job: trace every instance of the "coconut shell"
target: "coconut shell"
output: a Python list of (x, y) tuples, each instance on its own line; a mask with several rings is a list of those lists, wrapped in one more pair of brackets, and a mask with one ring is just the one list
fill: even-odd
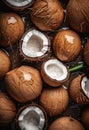
[(82, 79), (84, 76), (85, 75), (80, 75), (76, 77), (71, 81), (69, 91), (70, 95), (76, 103), (81, 104), (89, 104), (89, 100), (85, 94), (84, 93), (81, 87), (81, 83)]
[(67, 90), (62, 87), (61, 88), (57, 88), (45, 89), (42, 93), (40, 98), (40, 102), (41, 104), (45, 109), (48, 115), (52, 117), (53, 116), (55, 116), (62, 113), (67, 108), (69, 100), (68, 94)]
[(9, 71), (11, 64), (9, 57), (4, 51), (0, 50), (0, 79), (2, 77)]
[(23, 34), (25, 29), (24, 24), (21, 18), (17, 14), (13, 13), (1, 13), (0, 16), (0, 45), (4, 47), (14, 45), (12, 44), (18, 43), (18, 42)]
[(31, 19), (32, 21), (40, 30), (45, 31), (53, 31), (53, 30), (58, 28), (61, 24), (63, 20), (64, 16), (63, 8), (62, 7), (59, 1), (57, 0), (36, 0), (36, 1), (33, 6), (32, 8), (31, 15)]
[(86, 42), (85, 46), (84, 47), (84, 52), (83, 56), (84, 60), (87, 64), (88, 66), (89, 64), (89, 42)]
[(67, 6), (67, 19), (69, 23), (72, 28), (79, 32), (83, 32), (84, 33), (89, 32), (89, 0), (70, 0)]
[(8, 93), (16, 100), (19, 102), (23, 102), (23, 103), (34, 99), (38, 97), (40, 95), (42, 88), (42, 82), (39, 71), (36, 69), (32, 67), (26, 66), (22, 66), (20, 67), (15, 69), (10, 71), (10, 72), (7, 73), (5, 79)]
[(1, 92), (0, 93), (0, 125), (4, 125), (10, 123), (15, 117), (16, 113), (16, 109), (15, 105), (7, 95)]
[(69, 117), (62, 117), (57, 119), (51, 124), (51, 125), (48, 130), (84, 130), (83, 126), (80, 122), (73, 118)]
[(53, 44), (53, 48), (54, 52), (58, 59), (61, 59), (59, 60), (67, 62), (71, 61), (77, 57), (80, 52), (81, 48), (81, 40), (77, 33), (73, 32), (75, 31), (67, 30), (62, 30), (58, 32), (54, 37)]

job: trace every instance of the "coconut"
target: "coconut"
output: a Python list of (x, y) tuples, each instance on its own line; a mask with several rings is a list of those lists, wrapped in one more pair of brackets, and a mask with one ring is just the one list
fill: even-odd
[(30, 101), (36, 98), (40, 95), (42, 88), (42, 82), (39, 71), (36, 69), (32, 67), (28, 66), (22, 66), (18, 68), (14, 68), (16, 69), (10, 71), (7, 73), (5, 78), (6, 86), (8, 92), (13, 98), (19, 102), (25, 103), (24, 102)]
[(84, 33), (89, 32), (89, 12), (88, 14), (89, 10), (89, 0), (83, 0), (85, 1), (81, 0), (70, 0), (67, 6), (67, 18), (69, 23), (72, 28), (79, 32), (83, 32)]
[(19, 130), (25, 130), (23, 129), (30, 130), (42, 130), (46, 128), (47, 124), (47, 116), (45, 110), (40, 106), (36, 104), (30, 104), (25, 106), (21, 108), (20, 109), (18, 113), (17, 112), (16, 121), (16, 125)]
[(82, 124), (77, 120), (71, 117), (62, 117), (57, 119), (56, 119), (51, 125), (48, 130), (84, 130), (84, 128)]
[(84, 48), (84, 52), (83, 56), (84, 60), (87, 64), (88, 66), (89, 64), (89, 42), (86, 42)]
[(55, 116), (62, 113), (63, 112), (64, 112), (68, 105), (69, 99), (68, 93), (66, 89), (62, 87), (60, 88), (50, 88), (43, 90), (43, 91), (40, 97), (40, 104), (43, 106), (47, 113), (50, 117)]
[(32, 8), (31, 15), (31, 19), (32, 21), (40, 30), (45, 31), (53, 31), (53, 30), (58, 28), (61, 24), (63, 20), (64, 16), (63, 8), (62, 7), (59, 1), (57, 0), (43, 0), (45, 1), (41, 0), (36, 0), (36, 1), (33, 6)]
[(81, 44), (81, 40), (77, 33), (73, 32), (75, 31), (69, 30), (62, 30), (58, 32), (54, 37), (53, 44), (53, 48), (54, 52), (58, 59), (60, 59), (62, 61), (68, 62), (73, 60), (77, 57), (80, 52), (82, 45)]
[(70, 87), (69, 91), (71, 96), (76, 103), (83, 104), (89, 104), (89, 79), (84, 75), (80, 75), (76, 77), (71, 81), (70, 86)]
[(50, 59), (44, 62), (43, 63), (41, 69), (41, 74), (43, 79), (48, 85), (56, 87), (61, 85), (63, 83), (68, 80), (69, 76), (69, 72), (66, 66), (61, 62), (55, 58), (54, 59)]
[(0, 16), (0, 46), (1, 46), (5, 47), (10, 46), (16, 43), (18, 43), (18, 42), (23, 34), (25, 29), (24, 26), (24, 24), (22, 20), (19, 15), (18, 15), (14, 13), (1, 13)]
[(20, 55), (22, 56), (23, 60), (30, 62), (38, 62), (43, 60), (49, 56), (50, 52), (51, 45), (50, 40), (46, 35), (39, 31), (35, 29), (29, 29), (23, 36), (20, 41), (19, 47)]

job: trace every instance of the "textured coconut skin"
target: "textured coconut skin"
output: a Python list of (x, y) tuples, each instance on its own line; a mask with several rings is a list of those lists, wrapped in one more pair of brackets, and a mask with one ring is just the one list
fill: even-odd
[(70, 117), (61, 117), (63, 118), (59, 118), (54, 121), (51, 125), (48, 130), (84, 130), (84, 129), (81, 123), (75, 119)]
[[(6, 84), (8, 93), (16, 100), (19, 102), (23, 102), (23, 103), (34, 99), (38, 97), (40, 95), (42, 88), (42, 82), (39, 71), (36, 69), (32, 67), (26, 66), (22, 66), (20, 67), (15, 69), (7, 73), (5, 79)], [(30, 76), (30, 79), (26, 80), (24, 77), (24, 74), (26, 74)]]
[(89, 129), (89, 106), (87, 107), (83, 110), (81, 119), (83, 123), (87, 130)]
[(42, 92), (40, 99), (40, 103), (45, 109), (48, 115), (52, 117), (53, 116), (55, 116), (62, 113), (67, 108), (69, 100), (69, 98), (67, 90), (66, 90), (62, 87), (60, 88), (46, 89)]
[(43, 1), (41, 0), (37, 0), (34, 4), (32, 8), (31, 15), (31, 19), (32, 21), (40, 30), (45, 31), (53, 31), (53, 30), (58, 28), (61, 24), (63, 20), (64, 16), (63, 8), (62, 7), (59, 1), (57, 0), (47, 0)]
[[(77, 33), (73, 32), (75, 31), (67, 30), (62, 30), (58, 32), (54, 37), (53, 44), (53, 48), (54, 52), (58, 59), (62, 61), (67, 62), (71, 61), (77, 57), (80, 52), (81, 48), (81, 42), (80, 38)], [(71, 37), (73, 38), (72, 42), (67, 39), (66, 36)]]
[(79, 32), (81, 32), (86, 33), (84, 32), (89, 32), (89, 12), (88, 14), (89, 10), (89, 0), (84, 0), (86, 1), (80, 0), (70, 0), (67, 6), (67, 18), (69, 23), (72, 28)]
[(1, 13), (0, 16), (0, 45), (4, 47), (10, 46), (16, 43), (18, 43), (18, 42), (23, 34), (25, 29), (24, 24), (21, 18), (17, 14), (13, 13)]
[(82, 79), (84, 76), (85, 75), (80, 75), (76, 77), (71, 81), (69, 91), (70, 95), (76, 103), (81, 104), (89, 104), (89, 100), (84, 93), (81, 87), (81, 83)]
[(10, 123), (15, 117), (16, 113), (16, 109), (15, 105), (8, 96), (4, 93), (0, 92), (0, 125), (4, 125)]
[[(63, 83), (67, 81), (70, 75), (69, 71), (66, 72), (68, 72), (67, 76), (64, 80), (58, 81), (54, 79), (53, 79), (47, 75), (44, 69), (45, 62), (44, 61), (41, 67), (41, 74), (44, 81), (44, 82), (53, 87), (57, 87), (62, 85)], [(66, 68), (68, 67), (66, 66), (65, 66)]]
[(2, 77), (9, 71), (11, 64), (9, 57), (4, 51), (0, 50), (0, 79)]
[(84, 60), (87, 64), (88, 66), (89, 64), (89, 41), (87, 42), (86, 43), (84, 49)]

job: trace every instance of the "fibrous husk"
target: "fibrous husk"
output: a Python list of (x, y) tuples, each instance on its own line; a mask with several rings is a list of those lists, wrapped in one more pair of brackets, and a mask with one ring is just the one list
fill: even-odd
[(89, 65), (89, 42), (86, 42), (84, 48), (84, 55), (83, 53), (84, 57), (84, 61), (88, 64), (86, 65)]

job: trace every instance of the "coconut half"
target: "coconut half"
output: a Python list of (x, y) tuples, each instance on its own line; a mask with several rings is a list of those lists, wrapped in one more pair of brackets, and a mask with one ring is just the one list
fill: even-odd
[(89, 80), (85, 75), (82, 79), (81, 84), (82, 89), (85, 95), (89, 98)]
[(17, 119), (16, 119), (18, 127), (21, 129), (19, 130), (43, 130), (44, 128), (45, 126), (46, 128), (46, 115), (44, 114), (46, 114), (43, 109), (42, 107), (41, 109), (41, 107), (37, 105), (38, 106), (34, 105), (30, 105), (28, 106), (24, 107), (26, 108), (21, 109), (20, 113), (18, 115)]
[(51, 59), (43, 63), (41, 70), (41, 72), (43, 79), (48, 85), (53, 86), (55, 87), (60, 85), (64, 82), (69, 78), (69, 73), (67, 68), (63, 63), (56, 59)]
[(44, 59), (44, 57), (48, 56), (48, 53), (50, 49), (50, 41), (48, 37), (41, 32), (37, 30), (33, 29), (29, 29), (31, 30), (28, 30), (22, 38), (20, 44), (20, 48), (19, 46), (20, 50), (20, 53), (23, 58), (28, 61), (39, 61), (43, 59)]

